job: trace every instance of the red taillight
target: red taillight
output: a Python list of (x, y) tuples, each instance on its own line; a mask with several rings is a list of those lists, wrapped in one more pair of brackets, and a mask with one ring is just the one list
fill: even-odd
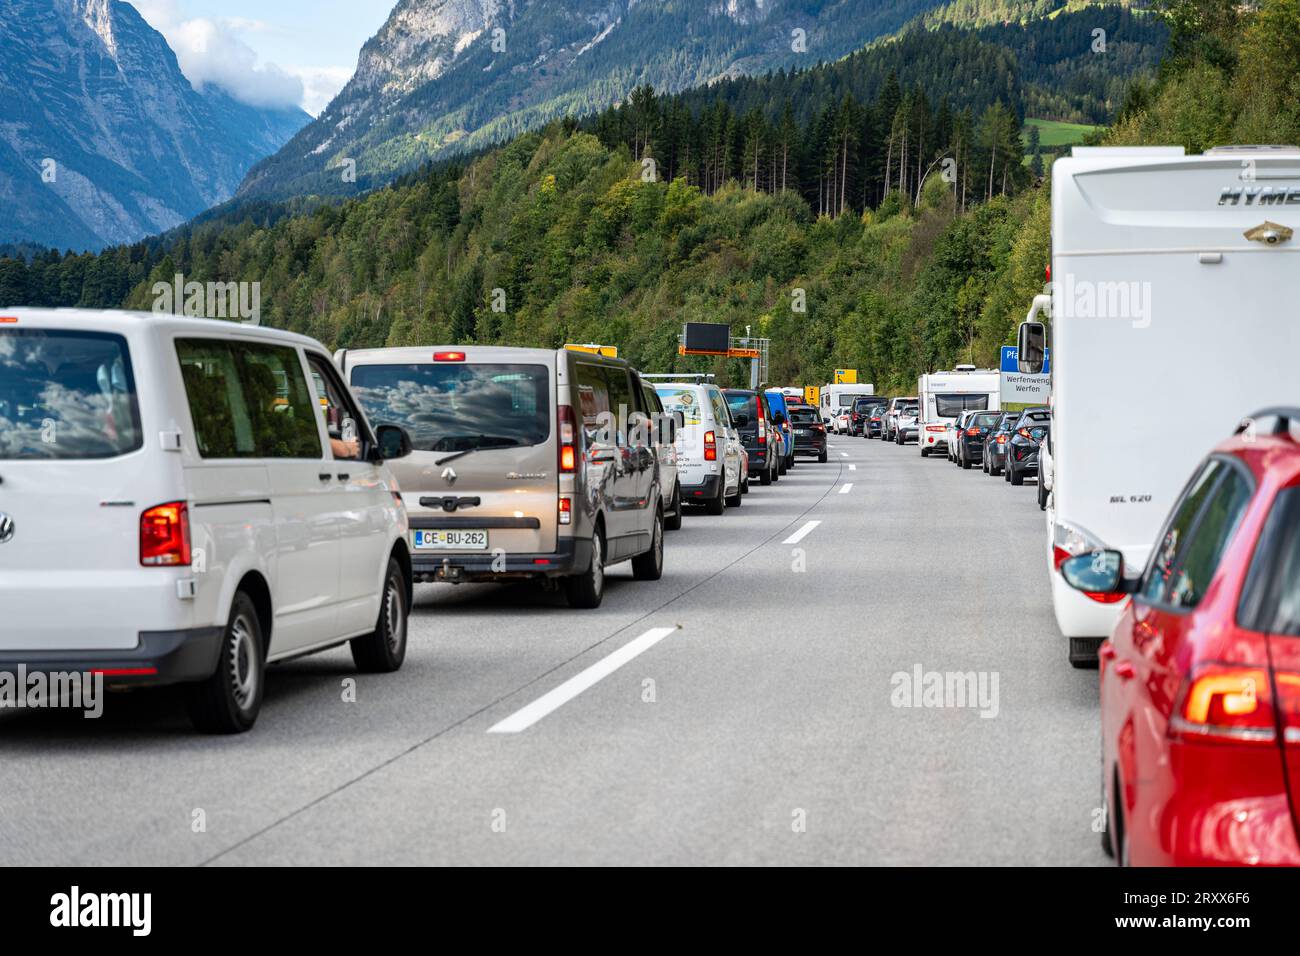
[(0, 316), (0, 324), (15, 324), (19, 321), (17, 317), (7, 316)]
[(966, 430), (966, 435), (971, 436), (978, 436), (980, 433), (980, 429), (975, 427), (971, 427)]
[(462, 351), (443, 351), (434, 353), (433, 358), (435, 362), (464, 362), (467, 354)]
[(1054, 569), (1059, 570), (1062, 564), (1071, 557), (1073, 556), (1069, 551), (1059, 546), (1053, 546)]
[(1005, 444), (1008, 440), (1008, 436), (1004, 433), (1000, 434), (996, 437), (996, 443), (1001, 444)]
[(1172, 734), (1187, 739), (1218, 739), (1239, 742), (1270, 742), (1276, 739), (1276, 716), (1274, 711), (1270, 675), (1265, 668), (1210, 663), (1198, 666), (1182, 687), (1170, 728)]
[(570, 525), (572, 522), (572, 498), (565, 496), (559, 497), (559, 506), (558, 519), (560, 525)]
[(1279, 714), (1285, 742), (1290, 745), (1300, 745), (1300, 674), (1278, 671), (1273, 671), (1277, 697), (1276, 708)]
[(1018, 430), (1018, 434), (1023, 437), (1027, 439), (1033, 438), (1027, 428), (1022, 428)]
[(717, 456), (716, 435), (714, 431), (706, 431), (704, 438), (704, 452), (706, 461), (717, 461)]
[(926, 425), (926, 431), (929, 432), (940, 433), (946, 431), (946, 427), (941, 425)]
[(140, 523), (140, 563), (145, 566), (187, 566), (191, 564), (190, 532), (186, 502), (173, 502), (152, 507), (142, 513)]
[(577, 434), (576, 419), (573, 407), (568, 405), (560, 405), (557, 410), (557, 425), (559, 441), (558, 464), (560, 473), (573, 473), (576, 469), (577, 448), (576, 444)]

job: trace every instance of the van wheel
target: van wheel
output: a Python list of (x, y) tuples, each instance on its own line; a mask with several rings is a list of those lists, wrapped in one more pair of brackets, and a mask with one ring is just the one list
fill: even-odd
[(644, 553), (635, 557), (631, 562), (634, 578), (643, 581), (653, 581), (658, 580), (662, 577), (664, 544), (664, 524), (662, 512), (656, 511), (652, 532), (652, 541), (650, 549)]
[(743, 497), (742, 491), (738, 488), (735, 495), (727, 497), (725, 500), (726, 507), (733, 508), (738, 508), (742, 505)]
[(772, 471), (769, 466), (761, 475), (760, 478), (760, 483), (764, 486), (771, 485), (773, 481)]
[(819, 453), (818, 459), (819, 463), (826, 463), (828, 460), (828, 453), (824, 450)]
[(400, 565), (395, 558), (390, 557), (375, 632), (350, 640), (351, 651), (356, 668), (363, 673), (388, 673), (398, 671), (403, 664), (407, 646), (409, 611), (406, 598), (406, 582)]
[(972, 463), (968, 458), (963, 457), (960, 464), (963, 470), (970, 470), (972, 467)]
[(682, 505), (680, 485), (676, 483), (674, 490), (671, 506), (672, 510), (665, 520), (665, 529), (675, 531), (680, 529), (682, 525)]
[(1037, 488), (1037, 498), (1040, 511), (1046, 510), (1048, 492), (1045, 488), (1042, 476), (1040, 471)]
[(593, 609), (599, 607), (603, 600), (604, 577), (604, 549), (603, 532), (598, 525), (592, 537), (592, 553), (590, 566), (586, 571), (565, 579), (566, 596), (570, 606), (579, 609)]
[(930, 450), (926, 448), (922, 447), (920, 450), (920, 454), (922, 458), (928, 458), (930, 454)]
[(724, 514), (725, 504), (725, 474), (720, 483), (719, 491), (716, 496), (705, 503), (705, 513), (712, 516), (718, 516)]
[(223, 633), (215, 672), (206, 680), (186, 685), (185, 692), (187, 710), (196, 730), (210, 734), (232, 734), (245, 732), (253, 726), (259, 713), (262, 700), (264, 677), (264, 647), (259, 620), (252, 600), (241, 590), (234, 597), (229, 620)]

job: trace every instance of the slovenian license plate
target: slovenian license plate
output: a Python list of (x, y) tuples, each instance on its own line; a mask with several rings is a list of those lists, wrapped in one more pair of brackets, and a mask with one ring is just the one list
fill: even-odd
[(488, 550), (488, 534), (487, 530), (437, 529), (418, 529), (413, 531), (413, 542), (415, 550)]

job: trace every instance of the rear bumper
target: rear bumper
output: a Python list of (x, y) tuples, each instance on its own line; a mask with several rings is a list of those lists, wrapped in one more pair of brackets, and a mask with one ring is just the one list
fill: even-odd
[(545, 553), (437, 553), (411, 552), (413, 577), (417, 583), (487, 581), (510, 579), (566, 576), (585, 571), (590, 567), (592, 551), (591, 539), (559, 538), (555, 552)]
[(825, 437), (818, 438), (802, 438), (796, 439), (794, 447), (794, 453), (797, 454), (819, 455), (826, 450), (827, 444)]
[(0, 651), (0, 673), (16, 674), (20, 665), (29, 673), (103, 673), (106, 684), (140, 686), (161, 685), (206, 679), (215, 672), (224, 628), (216, 626), (188, 630), (140, 632), (137, 648), (122, 650)]
[(681, 485), (683, 504), (700, 504), (717, 498), (721, 492), (723, 475), (708, 475), (700, 484), (685, 484)]

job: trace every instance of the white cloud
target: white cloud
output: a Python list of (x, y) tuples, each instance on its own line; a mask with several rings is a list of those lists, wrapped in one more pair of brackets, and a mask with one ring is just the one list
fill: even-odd
[(352, 77), (354, 70), (350, 67), (304, 67), (290, 66), (285, 69), (301, 80), (304, 87), (302, 108), (313, 116), (318, 116)]
[(242, 32), (260, 32), (272, 29), (262, 21), (234, 18), (216, 19), (183, 17), (175, 0), (130, 0), (146, 21), (164, 36), (175, 53), (182, 70), (197, 90), (211, 84), (222, 88), (237, 100), (259, 107), (277, 107), (298, 106), (304, 103), (305, 88), (304, 79), (272, 63), (262, 63), (258, 55), (238, 34)]

